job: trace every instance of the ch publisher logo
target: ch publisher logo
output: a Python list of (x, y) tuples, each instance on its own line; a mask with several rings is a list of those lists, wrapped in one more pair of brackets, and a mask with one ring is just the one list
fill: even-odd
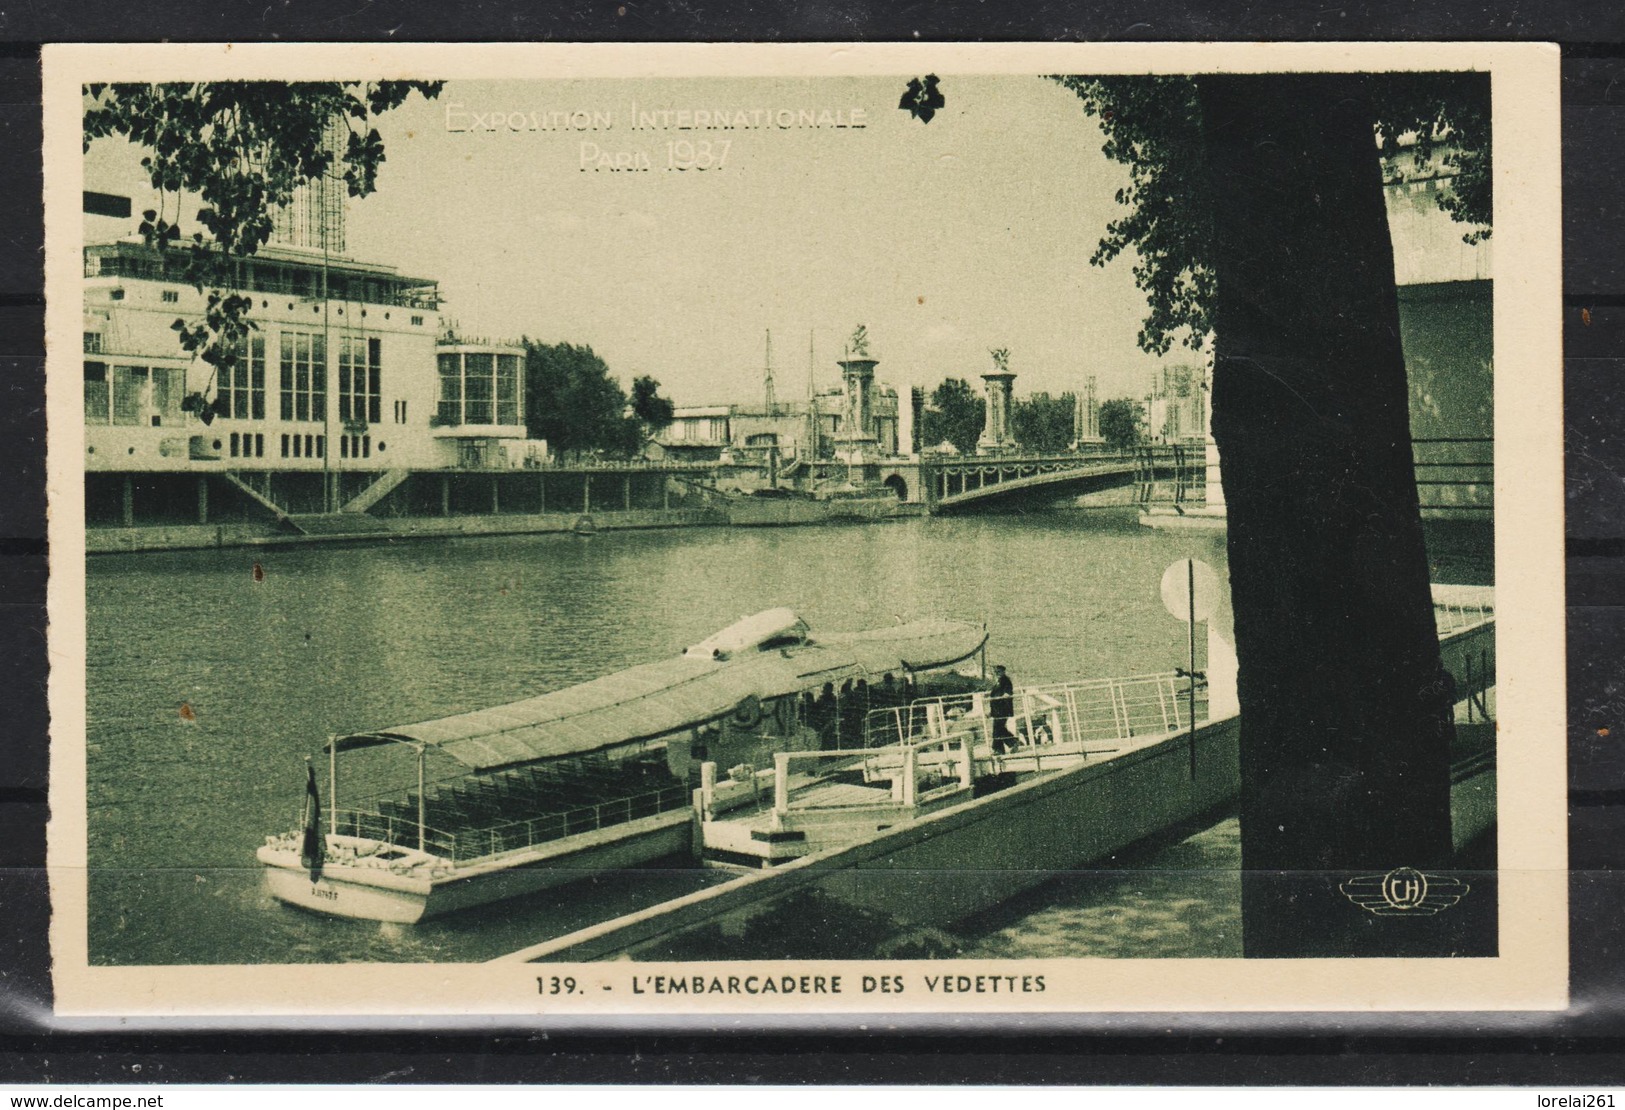
[(1352, 902), (1376, 916), (1432, 916), (1457, 904), (1472, 889), (1465, 882), (1448, 876), (1431, 876), (1409, 867), (1400, 867), (1381, 875), (1357, 876), (1342, 883), (1339, 888)]

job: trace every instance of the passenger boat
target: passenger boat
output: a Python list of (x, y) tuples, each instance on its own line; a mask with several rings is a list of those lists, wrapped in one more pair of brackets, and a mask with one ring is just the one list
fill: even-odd
[(827, 684), (910, 676), (935, 691), (955, 688), (954, 669), (985, 660), (986, 633), (980, 626), (948, 621), (926, 621), (858, 633), (815, 635), (791, 610), (775, 609), (749, 617), (669, 658), (509, 705), (330, 739), (323, 750), (328, 764), (327, 812), (324, 820), (313, 768), (300, 827), (268, 838), (257, 851), (271, 895), (293, 905), (333, 915), (404, 923), (541, 890), (607, 871), (700, 852), (690, 775), (715, 797), (739, 798), (758, 788), (777, 754), (812, 750), (831, 740), (807, 721), (807, 701)]

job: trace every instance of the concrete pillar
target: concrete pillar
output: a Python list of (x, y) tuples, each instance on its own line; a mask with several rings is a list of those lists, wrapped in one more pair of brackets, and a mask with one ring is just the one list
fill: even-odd
[(133, 483), (132, 476), (124, 475), (122, 482), (122, 510), (121, 517), (123, 525), (127, 527), (134, 525), (134, 504)]
[(661, 477), (661, 483), (663, 498), (663, 509), (670, 510), (670, 484), (668, 479), (663, 474)]
[(546, 474), (538, 474), (538, 491), (539, 503), (538, 512), (543, 513), (547, 512), (546, 495)]
[(999, 369), (981, 375), (986, 387), (986, 419), (984, 429), (978, 443), (978, 449), (984, 451), (995, 451), (1002, 450), (1012, 445), (1010, 430), (1010, 413), (1013, 391), (1014, 373), (1007, 370)]
[(1097, 379), (1092, 375), (1087, 378), (1085, 388), (1077, 397), (1074, 416), (1074, 445), (1079, 447), (1100, 442), (1099, 419), (1099, 407)]
[(922, 444), (918, 443), (919, 431), (917, 416), (923, 408), (923, 390), (919, 387), (906, 387), (898, 391), (898, 454), (913, 459), (918, 459)]
[(491, 509), (492, 514), (495, 515), (500, 512), (500, 505), (498, 479), (494, 474), (490, 479)]
[(623, 475), (623, 509), (629, 511), (631, 508), (631, 474)]
[(451, 504), (449, 480), (449, 476), (441, 475), (441, 516), (449, 516), (451, 513)]
[(205, 526), (208, 522), (208, 481), (206, 476), (200, 474), (197, 479), (197, 523)]
[(591, 473), (583, 474), (583, 505), (582, 510), (583, 514), (588, 514), (591, 510)]

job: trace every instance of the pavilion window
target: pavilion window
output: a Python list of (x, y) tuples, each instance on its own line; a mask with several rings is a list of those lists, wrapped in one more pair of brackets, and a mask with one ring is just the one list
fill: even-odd
[(107, 363), (87, 361), (84, 364), (84, 410), (86, 423), (107, 424), (111, 422), (110, 398)]
[(142, 423), (143, 414), (148, 406), (146, 398), (150, 384), (149, 370), (145, 367), (115, 366), (112, 393), (112, 424), (131, 426)]
[(280, 368), (280, 412), (283, 420), (300, 421), (323, 421), (326, 417), (326, 344), (323, 334), (284, 330), (281, 335)]
[(151, 369), (151, 380), (152, 384), (150, 422), (154, 425), (172, 425), (182, 423), (181, 403), (185, 393), (186, 375), (184, 369), (159, 367)]
[(461, 355), (456, 353), (443, 353), (438, 356), (440, 384), (439, 404), (437, 415), (441, 425), (456, 425), (462, 423), (462, 388)]
[(521, 423), (521, 396), (522, 386), (519, 368), (520, 360), (518, 355), (501, 354), (496, 356), (496, 424), (515, 425)]
[(233, 419), (265, 419), (265, 336), (255, 333), (237, 347), (235, 362), (230, 369), (220, 374), (221, 415)]
[(488, 353), (465, 353), (464, 394), (464, 424), (487, 425), (493, 423), (494, 356)]
[(339, 415), (341, 420), (375, 423), (381, 421), (381, 369), (380, 365), (381, 343), (380, 339), (345, 335), (341, 338), (339, 354)]

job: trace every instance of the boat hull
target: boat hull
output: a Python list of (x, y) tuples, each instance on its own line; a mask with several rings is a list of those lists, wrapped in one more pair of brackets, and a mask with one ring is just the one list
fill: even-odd
[(685, 810), (669, 812), (553, 842), (536, 849), (512, 853), (460, 867), (418, 868), (403, 874), (376, 868), (329, 864), (314, 879), (293, 852), (264, 846), (259, 851), (268, 892), (279, 900), (300, 908), (334, 916), (408, 924), (569, 884), (609, 871), (634, 867), (661, 859), (692, 853), (695, 840), (693, 812)]

